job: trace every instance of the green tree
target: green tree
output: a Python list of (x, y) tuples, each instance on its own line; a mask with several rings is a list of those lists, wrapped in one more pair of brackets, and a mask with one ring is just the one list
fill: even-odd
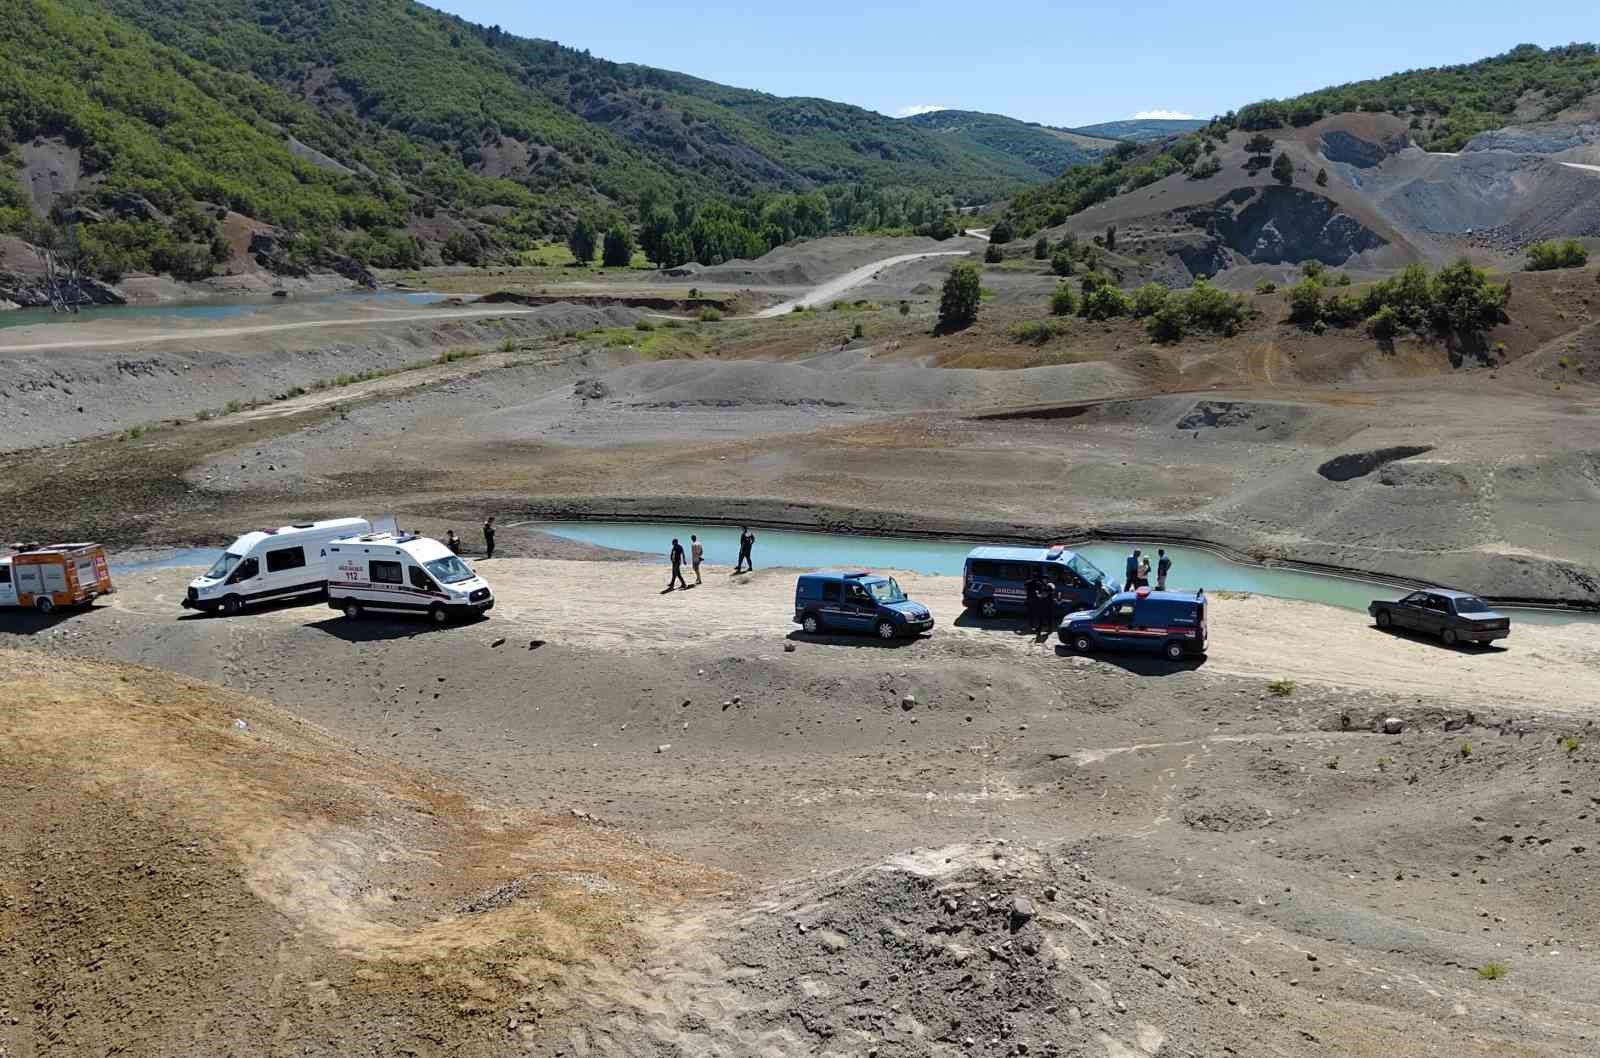
[(1072, 288), (1067, 283), (1060, 283), (1054, 292), (1051, 299), (1051, 314), (1059, 316), (1070, 316), (1076, 311), (1077, 301)]
[(942, 328), (949, 329), (968, 325), (976, 319), (981, 298), (981, 283), (977, 268), (971, 264), (963, 262), (954, 266), (943, 287), (939, 309), (939, 323)]
[(1079, 314), (1087, 319), (1100, 320), (1128, 315), (1132, 308), (1131, 300), (1117, 288), (1108, 282), (1090, 289), (1086, 286), (1079, 308)]
[(1004, 253), (1001, 246), (991, 241), (987, 246), (985, 250), (984, 259), (986, 263), (997, 264), (1004, 261)]
[(1528, 258), (1525, 268), (1530, 271), (1575, 268), (1581, 268), (1587, 264), (1589, 255), (1584, 245), (1573, 238), (1559, 243), (1552, 241), (1538, 243), (1527, 249)]
[(1105, 246), (1108, 251), (1114, 252), (1116, 247), (1117, 227), (1114, 223), (1107, 227), (1105, 234)]
[(596, 229), (587, 216), (580, 215), (574, 222), (567, 235), (567, 246), (578, 263), (586, 265), (592, 262), (595, 255), (597, 238)]
[(627, 227), (619, 221), (607, 231), (604, 238), (602, 259), (604, 266), (612, 268), (627, 267), (632, 259), (634, 248), (633, 238)]
[(1188, 322), (1188, 316), (1181, 302), (1175, 298), (1163, 302), (1160, 308), (1146, 319), (1146, 331), (1155, 342), (1167, 344), (1182, 341)]
[(668, 238), (676, 229), (676, 218), (671, 210), (658, 206), (653, 206), (641, 217), (640, 234), (640, 245), (647, 259), (660, 265), (664, 264), (665, 250)]
[(1288, 298), (1290, 310), (1289, 318), (1292, 322), (1309, 327), (1319, 322), (1322, 317), (1322, 302), (1323, 288), (1320, 280), (1313, 276), (1307, 276), (1288, 290)]
[(1212, 155), (1208, 155), (1192, 165), (1188, 172), (1188, 179), (1195, 180), (1207, 179), (1218, 174), (1221, 169), (1220, 162)]
[(1003, 245), (1012, 241), (1014, 237), (1013, 229), (1009, 222), (1002, 220), (991, 229), (989, 241), (993, 244)]
[(1048, 237), (1041, 235), (1036, 241), (1034, 247), (1034, 258), (1037, 260), (1047, 260), (1050, 256), (1050, 243)]
[(1069, 250), (1062, 249), (1056, 251), (1051, 259), (1051, 270), (1053, 274), (1063, 277), (1073, 276), (1075, 268), (1073, 256)]
[(1432, 281), (1432, 314), (1434, 326), (1441, 332), (1452, 332), (1465, 335), (1485, 330), (1500, 322), (1504, 307), (1509, 299), (1509, 285), (1492, 283), (1486, 272), (1472, 265), (1468, 259), (1463, 258), (1439, 271)]
[(1271, 171), (1273, 177), (1281, 184), (1287, 186), (1293, 184), (1295, 173), (1295, 168), (1293, 162), (1285, 152), (1280, 152), (1272, 164)]
[(1275, 145), (1275, 141), (1264, 133), (1258, 132), (1246, 142), (1245, 149), (1248, 154), (1264, 159), (1261, 164), (1265, 165), (1265, 157), (1270, 155)]
[(1189, 325), (1231, 337), (1244, 323), (1247, 311), (1245, 299), (1242, 295), (1232, 294), (1217, 287), (1207, 280), (1200, 278), (1182, 298), (1182, 308), (1185, 319)]
[(1372, 336), (1381, 341), (1390, 341), (1400, 333), (1402, 326), (1402, 316), (1393, 306), (1384, 305), (1366, 319), (1366, 327)]
[(1137, 289), (1133, 295), (1133, 315), (1137, 318), (1144, 318), (1155, 314), (1166, 304), (1168, 297), (1168, 290), (1158, 283), (1148, 282)]

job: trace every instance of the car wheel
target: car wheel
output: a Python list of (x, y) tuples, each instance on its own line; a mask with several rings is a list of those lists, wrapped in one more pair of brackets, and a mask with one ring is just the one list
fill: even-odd
[(1376, 625), (1381, 629), (1389, 629), (1392, 625), (1392, 618), (1389, 611), (1385, 610), (1380, 610), (1376, 615)]
[(987, 599), (980, 605), (980, 612), (983, 617), (991, 619), (997, 617), (999, 612), (996, 602), (992, 599)]
[(1183, 643), (1176, 641), (1172, 641), (1165, 644), (1164, 653), (1167, 659), (1171, 661), (1181, 661), (1185, 656), (1185, 649)]
[(882, 620), (877, 624), (876, 629), (879, 638), (885, 640), (891, 640), (895, 638), (896, 634), (896, 630), (894, 624), (888, 620)]
[(228, 595), (222, 601), (221, 607), (224, 613), (229, 616), (234, 616), (241, 612), (243, 605), (242, 599), (236, 595)]
[(1087, 653), (1091, 651), (1093, 644), (1090, 638), (1082, 634), (1078, 634), (1073, 640), (1073, 646), (1076, 651), (1080, 653)]
[(53, 612), (55, 605), (52, 599), (46, 597), (42, 597), (36, 600), (36, 608), (39, 613), (47, 615)]
[(435, 604), (430, 607), (429, 613), (430, 617), (435, 625), (442, 625), (446, 623), (448, 619), (448, 614), (445, 608), (439, 604)]
[(359, 619), (363, 614), (363, 609), (357, 601), (353, 600), (348, 600), (344, 606), (343, 611), (346, 617), (352, 619)]
[(809, 613), (804, 615), (802, 622), (802, 628), (808, 634), (813, 635), (818, 634), (821, 628), (820, 622), (816, 614)]
[(1441, 635), (1441, 640), (1446, 647), (1454, 647), (1458, 645), (1458, 635), (1454, 629), (1447, 628), (1442, 630)]

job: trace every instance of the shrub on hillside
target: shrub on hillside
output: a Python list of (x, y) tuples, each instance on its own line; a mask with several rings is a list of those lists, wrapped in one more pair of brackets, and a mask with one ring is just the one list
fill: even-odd
[(1327, 186), (1329, 179), (1326, 168), (1320, 168), (1315, 178), (1315, 182), (1319, 187), (1323, 187)]
[(1071, 287), (1065, 283), (1060, 283), (1051, 298), (1051, 313), (1058, 316), (1068, 316), (1073, 314), (1077, 307), (1077, 300)]
[(1440, 271), (1431, 282), (1432, 322), (1438, 331), (1471, 334), (1488, 329), (1500, 321), (1509, 296), (1509, 285), (1492, 283), (1486, 272), (1472, 265), (1469, 260), (1464, 258)]
[(1063, 277), (1073, 276), (1075, 268), (1073, 256), (1070, 251), (1063, 249), (1055, 252), (1051, 259), (1051, 270), (1053, 274)]
[(1079, 315), (1092, 320), (1101, 320), (1129, 315), (1132, 308), (1131, 300), (1116, 287), (1106, 283), (1085, 290), (1079, 306)]
[(1313, 276), (1308, 276), (1289, 289), (1288, 296), (1290, 312), (1288, 317), (1292, 322), (1309, 327), (1320, 321), (1321, 316), (1323, 287), (1319, 280)]
[(1137, 319), (1154, 315), (1166, 304), (1169, 291), (1158, 283), (1150, 282), (1141, 286), (1134, 292), (1132, 300), (1133, 314)]
[(1527, 252), (1528, 256), (1526, 269), (1531, 271), (1576, 268), (1584, 267), (1588, 261), (1588, 252), (1582, 244), (1573, 238), (1559, 243), (1553, 241), (1543, 242), (1530, 247)]
[(1159, 343), (1176, 343), (1183, 338), (1189, 320), (1181, 303), (1176, 299), (1169, 299), (1154, 313), (1150, 315), (1146, 322), (1147, 331), (1152, 339)]
[(574, 223), (567, 236), (567, 246), (579, 264), (589, 264), (593, 259), (595, 254), (597, 238), (595, 226), (585, 217), (580, 216)]
[(966, 262), (955, 265), (943, 286), (939, 310), (939, 324), (946, 328), (964, 326), (976, 319), (981, 298), (981, 282), (976, 267)]
[(1341, 291), (1328, 296), (1322, 307), (1322, 319), (1336, 327), (1349, 327), (1361, 322), (1364, 317), (1362, 300), (1353, 294)]
[(1202, 279), (1198, 281), (1182, 298), (1182, 309), (1191, 326), (1227, 336), (1233, 336), (1244, 322), (1247, 310), (1244, 297), (1227, 292)]
[(1200, 180), (1209, 178), (1218, 174), (1222, 167), (1214, 154), (1207, 154), (1189, 167), (1187, 175), (1189, 180)]
[(1255, 293), (1261, 295), (1268, 295), (1276, 292), (1277, 286), (1274, 281), (1263, 279), (1255, 286)]
[(1271, 168), (1272, 175), (1280, 183), (1287, 186), (1293, 183), (1295, 172), (1294, 164), (1286, 153), (1280, 152), (1276, 157)]
[(1013, 229), (1008, 221), (1002, 220), (991, 229), (989, 242), (993, 245), (1003, 245), (1012, 241), (1014, 237)]
[(1050, 243), (1048, 237), (1041, 235), (1035, 243), (1033, 257), (1037, 260), (1048, 260), (1050, 256)]
[(1366, 319), (1366, 328), (1373, 337), (1381, 341), (1390, 341), (1400, 333), (1403, 323), (1400, 313), (1393, 307), (1385, 305)]
[(997, 264), (1004, 261), (1004, 254), (1000, 246), (991, 241), (986, 248), (984, 256), (985, 262), (991, 264)]

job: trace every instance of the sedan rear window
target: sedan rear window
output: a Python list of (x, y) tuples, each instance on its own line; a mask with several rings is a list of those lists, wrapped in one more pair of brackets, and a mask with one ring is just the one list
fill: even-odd
[(1468, 596), (1455, 599), (1455, 606), (1457, 614), (1473, 614), (1490, 612), (1490, 607), (1480, 599)]

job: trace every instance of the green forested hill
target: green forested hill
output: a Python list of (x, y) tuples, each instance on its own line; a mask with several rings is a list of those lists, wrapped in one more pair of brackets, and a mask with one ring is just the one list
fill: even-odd
[(1027, 167), (965, 151), (863, 109), (816, 99), (784, 99), (651, 68), (611, 63), (548, 41), (530, 40), (471, 24), (407, 0), (102, 0), (106, 7), (157, 38), (222, 69), (248, 72), (330, 115), (346, 114), (423, 144), (446, 148), (476, 168), (491, 168), (538, 186), (586, 185), (615, 200), (634, 198), (669, 174), (735, 196), (775, 188), (799, 191), (843, 181), (928, 184), (940, 191), (975, 198), (1035, 177)]
[(1327, 88), (1286, 100), (1267, 100), (1242, 107), (1236, 115), (1226, 115), (1223, 122), (1248, 130), (1309, 125), (1327, 114), (1358, 111), (1389, 112), (1412, 117), (1413, 138), (1429, 150), (1455, 151), (1478, 133), (1510, 124), (1520, 105), (1530, 121), (1550, 117), (1600, 91), (1600, 48), (1593, 44), (1574, 44), (1550, 50), (1523, 44), (1501, 55), (1468, 64), (1408, 71), (1381, 78)]
[(1040, 176), (1053, 177), (1073, 166), (1091, 162), (1116, 146), (1115, 140), (1072, 131), (1048, 128), (999, 115), (949, 109), (935, 111), (902, 119), (906, 123), (937, 134), (978, 153), (989, 153), (1023, 162)]
[[(76, 154), (78, 189), (55, 205), (75, 203), (94, 266), (108, 275), (134, 267), (169, 270), (178, 249), (201, 274), (205, 247), (225, 255), (211, 204), (294, 230), (311, 253), (327, 247), (374, 264), (410, 263), (448, 228), (468, 247), (513, 248), (536, 235), (565, 233), (579, 214), (640, 220), (643, 204), (673, 204), (677, 227), (688, 229), (703, 207), (734, 208), (701, 228), (734, 229), (733, 245), (813, 231), (816, 224), (919, 225), (954, 201), (984, 201), (1042, 177), (1022, 161), (960, 145), (860, 108), (816, 99), (772, 97), (662, 70), (610, 63), (552, 42), (523, 39), (448, 16), (407, 0), (11, 0), (0, 33), (0, 230), (19, 231), (36, 221), (23, 188), (40, 145)], [(800, 208), (771, 196), (828, 190), (833, 209)], [(784, 219), (813, 217), (811, 229)]]

